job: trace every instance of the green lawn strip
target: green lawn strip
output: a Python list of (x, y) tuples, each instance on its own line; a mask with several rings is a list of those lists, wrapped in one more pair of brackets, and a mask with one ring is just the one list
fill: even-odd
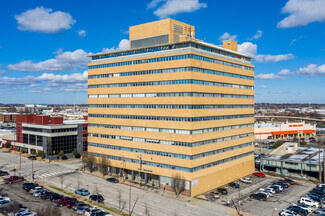
[[(86, 198), (84, 198), (83, 201), (104, 209), (108, 210), (108, 211), (116, 213), (123, 216), (128, 216), (128, 214), (119, 212), (117, 209), (113, 208), (107, 206), (90, 200)], [(75, 198), (79, 198), (80, 199), (81, 197), (73, 193), (67, 191), (60, 188), (54, 187), (56, 186), (49, 185), (49, 187), (50, 187), (61, 192), (66, 194), (70, 196)]]

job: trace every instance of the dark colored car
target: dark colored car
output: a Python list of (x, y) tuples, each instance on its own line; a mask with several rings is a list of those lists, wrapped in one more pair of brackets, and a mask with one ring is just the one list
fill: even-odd
[(217, 191), (221, 194), (226, 195), (228, 193), (226, 189), (222, 187), (218, 187), (220, 188), (217, 188)]
[(25, 188), (25, 191), (29, 192), (30, 190), (34, 188), (40, 186), (37, 184), (29, 184), (31, 185), (27, 185)]
[(50, 200), (51, 195), (55, 193), (48, 191), (47, 191), (45, 192), (43, 193), (45, 194), (40, 195), (40, 199), (41, 198), (45, 200)]
[(119, 180), (115, 178), (107, 178), (106, 181), (113, 183), (119, 183)]
[(295, 183), (292, 179), (285, 177), (280, 180), (283, 180), (288, 182), (292, 185), (296, 184)]
[(307, 196), (311, 198), (313, 200), (319, 203), (322, 203), (322, 199), (312, 194), (307, 194)]
[(29, 156), (28, 159), (33, 160), (37, 160), (36, 156)]
[(290, 206), (288, 209), (295, 212), (296, 213), (303, 216), (308, 215), (308, 211), (301, 208), (297, 206)]
[(71, 201), (66, 204), (67, 208), (72, 208), (74, 204), (78, 202), (77, 200), (73, 200)]
[(77, 200), (76, 198), (66, 197), (62, 197), (61, 199), (55, 200), (53, 201), (56, 206), (62, 207), (64, 206), (71, 201), (77, 201)]
[(3, 180), (5, 184), (12, 184), (18, 182), (24, 181), (24, 177), (14, 176), (10, 176), (10, 177)]
[(24, 189), (25, 190), (27, 186), (34, 184), (35, 183), (28, 182), (26, 182), (22, 184), (22, 189)]
[(62, 196), (56, 193), (52, 193), (54, 194), (51, 194), (49, 199), (50, 201), (54, 201), (62, 198)]
[(95, 212), (91, 213), (91, 215), (89, 216), (109, 216), (112, 214), (108, 214), (110, 213), (99, 211), (101, 212)]
[(96, 194), (92, 195), (89, 197), (90, 200), (98, 202), (103, 202), (104, 201), (104, 197), (103, 199), (102, 195)]
[(287, 188), (290, 187), (286, 184), (282, 182), (276, 182), (272, 184), (275, 185), (279, 185), (283, 187), (283, 188)]
[(257, 193), (255, 194), (251, 194), (250, 197), (251, 198), (263, 201), (266, 201), (267, 197), (267, 195), (262, 193)]
[(228, 184), (229, 186), (234, 188), (238, 188), (241, 186), (239, 184), (235, 182), (232, 182)]
[(268, 186), (273, 189), (274, 189), (277, 194), (279, 192), (279, 188), (273, 185), (270, 185), (272, 186)]
[(74, 211), (77, 211), (78, 207), (81, 206), (89, 206), (87, 204), (80, 202), (78, 202), (74, 204), (72, 208)]
[(1, 171), (0, 169), (0, 176), (5, 176), (10, 174), (6, 171)]

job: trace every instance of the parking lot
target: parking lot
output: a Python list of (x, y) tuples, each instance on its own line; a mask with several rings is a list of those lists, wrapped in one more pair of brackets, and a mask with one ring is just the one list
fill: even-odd
[[(13, 200), (27, 207), (32, 211), (36, 211), (37, 209), (45, 207), (47, 205), (54, 205), (52, 202), (44, 200), (38, 197), (35, 197), (26, 192), (22, 189), (22, 183), (16, 183), (14, 184), (0, 184), (0, 194), (8, 196)], [(79, 215), (71, 209), (69, 209), (65, 207), (61, 208), (60, 209), (63, 216), (72, 216)]]
[(256, 192), (261, 188), (264, 188), (269, 185), (273, 182), (279, 179), (269, 177), (268, 180), (263, 182), (258, 189), (251, 191), (251, 193), (244, 195), (241, 199), (241, 209), (242, 211), (256, 215), (263, 216), (278, 215), (281, 210), (286, 208), (292, 204), (297, 202), (300, 198), (302, 196), (306, 194), (315, 186), (314, 184), (297, 182), (297, 184), (293, 185), (281, 192), (277, 193), (272, 197), (268, 198), (266, 201), (262, 201), (249, 198), (249, 195)]

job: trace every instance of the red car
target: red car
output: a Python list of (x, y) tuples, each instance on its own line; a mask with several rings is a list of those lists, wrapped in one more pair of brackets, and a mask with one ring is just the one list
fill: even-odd
[(5, 184), (12, 184), (16, 182), (19, 182), (24, 181), (24, 177), (14, 176), (10, 176), (10, 177), (3, 180)]
[(255, 176), (265, 178), (265, 174), (264, 174), (261, 172), (256, 172), (252, 174), (255, 175)]
[(53, 201), (55, 202), (53, 203), (57, 206), (62, 207), (68, 203), (75, 200), (75, 201), (78, 199), (74, 198), (66, 197), (62, 197), (61, 199)]

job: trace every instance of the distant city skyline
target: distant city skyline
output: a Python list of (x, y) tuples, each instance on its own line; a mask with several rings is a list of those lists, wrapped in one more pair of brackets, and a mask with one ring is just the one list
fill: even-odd
[(2, 3), (0, 10), (1, 30), (0, 39), (0, 103), (8, 104), (12, 103), (23, 104), (87, 104), (87, 65), (90, 59), (86, 56), (95, 53), (116, 51), (128, 49), (128, 27), (169, 17), (195, 26), (197, 31), (196, 38), (218, 45), (230, 38), (239, 42), (239, 52), (254, 56), (255, 74), (255, 103), (325, 103), (324, 87), (325, 63), (325, 0), (318, 0), (248, 1), (174, 0), (128, 1), (108, 1), (100, 0), (92, 2), (82, 0), (78, 2), (78, 7), (74, 1), (33, 1), (14, 0)]

